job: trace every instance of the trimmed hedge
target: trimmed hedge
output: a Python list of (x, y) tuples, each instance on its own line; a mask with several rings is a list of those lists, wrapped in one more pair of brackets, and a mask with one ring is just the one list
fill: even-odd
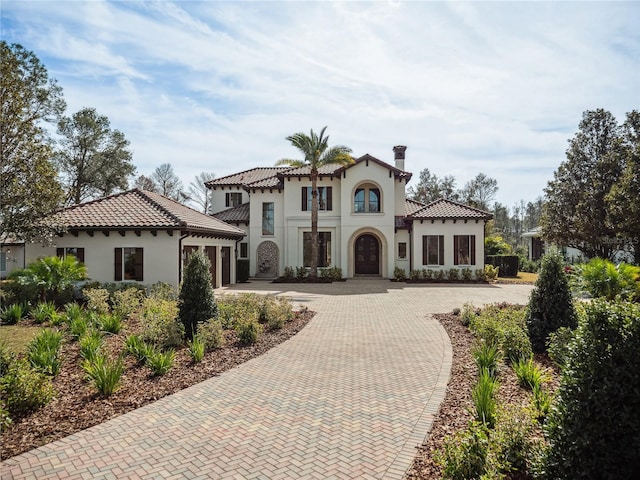
[(547, 432), (549, 443), (545, 465), (546, 479), (575, 479), (582, 478), (617, 479), (636, 478), (640, 469), (640, 375), (640, 305), (625, 302), (611, 303), (599, 300), (585, 306), (586, 314), (581, 320), (569, 349), (567, 365), (563, 370), (555, 404), (548, 419)]
[(519, 257), (516, 255), (487, 255), (485, 263), (489, 264), (496, 267), (499, 267), (499, 277), (516, 277), (518, 273)]

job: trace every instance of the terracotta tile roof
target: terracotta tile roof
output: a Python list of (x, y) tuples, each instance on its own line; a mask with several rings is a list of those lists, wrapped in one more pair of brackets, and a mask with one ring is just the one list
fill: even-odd
[(405, 171), (399, 169), (394, 166), (376, 158), (368, 154), (366, 154), (356, 160), (355, 165), (364, 162), (373, 162), (378, 164), (394, 172), (395, 178), (406, 178), (408, 182), (408, 180), (412, 177), (412, 173)]
[(245, 189), (269, 188), (282, 188), (283, 184), (282, 179), (276, 176), (272, 176), (262, 179), (261, 179), (245, 185)]
[(426, 204), (410, 199), (406, 198), (408, 199), (405, 199), (405, 215), (409, 216), (418, 211), (426, 206)]
[(70, 229), (103, 230), (128, 229), (178, 229), (229, 238), (239, 238), (245, 235), (243, 231), (218, 219), (202, 213), (180, 203), (156, 193), (138, 189), (128, 191), (70, 207), (62, 210), (56, 214), (58, 222)]
[[(408, 181), (412, 175), (410, 172), (403, 171), (368, 154), (366, 154), (354, 160), (354, 163), (349, 165), (333, 164), (324, 165), (318, 169), (319, 176), (335, 176), (341, 173), (341, 172), (361, 163), (374, 162), (392, 171), (397, 178), (406, 178)], [(310, 166), (302, 166), (304, 167), (294, 168), (278, 173), (278, 177), (289, 177), (310, 176)]]
[[(292, 177), (309, 176), (311, 172), (311, 167), (307, 165), (301, 167), (295, 168), (279, 173), (278, 176), (283, 177)], [(321, 166), (318, 170), (318, 174), (321, 176), (325, 176), (336, 175), (340, 172), (345, 168), (349, 168), (343, 165), (335, 163), (336, 164), (329, 164)]]
[(278, 173), (291, 169), (291, 167), (258, 167), (234, 174), (211, 180), (205, 184), (210, 188), (214, 188), (220, 186), (245, 186), (257, 182), (263, 181), (271, 177), (275, 177)]
[(411, 218), (418, 219), (482, 219), (487, 220), (493, 218), (493, 214), (449, 200), (444, 199), (440, 199), (430, 203), (419, 210), (409, 215)]
[(214, 218), (215, 217), (222, 221), (232, 223), (244, 223), (248, 224), (250, 216), (250, 205), (248, 202), (238, 206), (230, 208), (226, 210), (214, 214)]

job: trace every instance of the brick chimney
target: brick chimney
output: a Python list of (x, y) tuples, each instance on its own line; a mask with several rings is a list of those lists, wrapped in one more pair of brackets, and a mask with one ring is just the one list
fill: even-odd
[(405, 146), (395, 146), (393, 147), (395, 163), (395, 167), (403, 171), (405, 170), (405, 152), (407, 147)]

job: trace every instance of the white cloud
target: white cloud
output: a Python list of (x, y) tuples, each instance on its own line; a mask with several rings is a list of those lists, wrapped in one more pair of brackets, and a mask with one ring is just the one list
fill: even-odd
[(33, 49), (64, 88), (70, 114), (85, 106), (94, 106), (130, 139), (139, 173), (149, 173), (158, 165), (169, 162), (187, 185), (200, 171), (212, 171), (220, 176), (257, 165), (272, 165), (277, 159), (297, 154), (283, 138), (289, 134), (328, 126), (332, 142), (351, 146), (357, 155), (368, 153), (391, 162), (393, 144), (408, 144), (407, 165), (417, 177), (420, 169), (427, 168), (439, 175), (455, 174), (460, 186), (480, 171), (499, 179), (498, 200), (511, 206), (518, 198), (535, 199), (564, 157), (567, 139), (575, 133), (583, 110), (604, 107), (619, 118), (640, 104), (640, 36), (637, 30), (639, 10), (629, 3), (587, 3), (579, 5), (562, 3), (370, 2), (175, 2), (3, 2), (2, 19), (3, 37)]

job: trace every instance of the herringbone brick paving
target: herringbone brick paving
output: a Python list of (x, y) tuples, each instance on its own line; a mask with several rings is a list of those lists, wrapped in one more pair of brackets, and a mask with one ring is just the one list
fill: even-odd
[(415, 456), (415, 449), (425, 438), (444, 395), (452, 362), (449, 338), (431, 313), (448, 311), (471, 300), (476, 306), (497, 301), (526, 302), (531, 287), (516, 285), (482, 286), (412, 286), (373, 279), (356, 279), (329, 285), (289, 285), (255, 282), (216, 292), (257, 291), (285, 295), (319, 313), (308, 326), (293, 338), (261, 356), (223, 374), (110, 421), (2, 462), (2, 479), (248, 479), (401, 479)]

